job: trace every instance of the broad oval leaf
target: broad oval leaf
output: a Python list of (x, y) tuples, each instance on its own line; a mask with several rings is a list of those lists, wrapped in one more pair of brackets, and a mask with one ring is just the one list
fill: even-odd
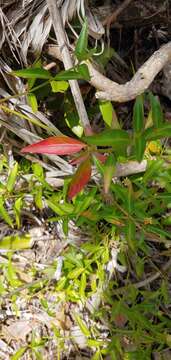
[(66, 155), (67, 155), (79, 152), (79, 151), (87, 146), (86, 144), (80, 141), (79, 140), (64, 136), (57, 136), (55, 137), (50, 137), (44, 140), (42, 140), (38, 142), (27, 146), (22, 149), (21, 152), (24, 153), (28, 152), (29, 153), (49, 154)]
[(63, 93), (68, 89), (69, 85), (67, 81), (56, 81), (52, 80), (50, 83), (52, 88), (52, 92), (57, 93), (55, 92), (59, 92)]
[(89, 158), (82, 163), (81, 163), (73, 177), (70, 184), (68, 192), (68, 199), (71, 200), (75, 195), (81, 191), (88, 182), (91, 176), (91, 163), (90, 158)]
[(111, 146), (114, 148), (119, 148), (123, 146), (127, 146), (130, 142), (130, 137), (128, 133), (124, 130), (114, 129), (112, 130), (106, 130), (97, 135), (87, 136), (83, 138), (86, 143), (91, 145), (104, 146)]

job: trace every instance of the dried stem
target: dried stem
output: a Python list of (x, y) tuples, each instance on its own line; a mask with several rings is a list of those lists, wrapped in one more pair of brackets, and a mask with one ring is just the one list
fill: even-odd
[[(61, 17), (60, 12), (57, 6), (56, 0), (47, 0), (47, 3), (52, 21), (56, 37), (60, 50), (63, 63), (66, 70), (67, 70), (73, 67), (73, 65), (70, 53), (67, 44), (67, 40)], [(80, 119), (81, 122), (84, 129), (85, 134), (90, 135), (91, 131), (91, 127), (90, 124), (85, 107), (80, 90), (78, 83), (76, 80), (71, 80), (69, 81), (71, 89), (71, 90)]]
[(105, 20), (103, 21), (103, 25), (107, 25), (107, 27), (110, 27), (111, 23), (114, 23), (119, 15), (120, 15), (122, 11), (123, 12), (128, 5), (133, 1), (131, 0), (125, 0), (124, 2), (123, 0), (123, 4), (122, 2), (117, 9), (111, 14), (107, 16)]

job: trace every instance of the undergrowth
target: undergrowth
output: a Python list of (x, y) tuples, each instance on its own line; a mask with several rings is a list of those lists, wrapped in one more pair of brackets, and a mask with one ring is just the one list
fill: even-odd
[[(78, 157), (72, 159), (70, 163), (78, 165), (74, 175), (70, 174), (63, 178), (63, 186), (54, 186), (48, 180), (46, 168), (47, 160), (36, 158), (32, 163), (20, 155), (6, 154), (1, 147), (0, 172), (1, 262), (0, 275), (1, 315), (3, 311), (10, 308), (13, 316), (26, 320), (23, 308), (33, 312), (34, 305), (44, 318), (43, 330), (37, 333), (33, 326), (27, 331), (25, 338), (8, 333), (8, 343), (13, 345), (14, 339), (18, 344), (10, 358), (14, 360), (22, 358), (27, 353), (30, 358), (45, 359), (44, 350), (49, 347), (58, 359), (75, 358), (78, 354), (94, 360), (99, 359), (151, 359), (157, 352), (159, 356), (171, 346), (171, 336), (169, 272), (170, 265), (171, 183), (170, 148), (165, 138), (171, 134), (171, 125), (165, 120), (159, 99), (150, 92), (136, 98), (133, 110), (132, 121), (128, 129), (124, 129), (124, 124), (118, 119), (112, 104), (108, 102), (98, 104), (103, 121), (103, 131), (96, 135), (81, 137), (84, 130), (78, 118), (75, 124), (71, 116), (70, 101), (65, 115), (70, 132), (78, 136), (79, 140), (67, 137), (67, 152), (61, 152), (65, 144), (61, 135), (42, 142), (40, 151), (40, 142), (25, 148), (24, 152), (47, 154), (50, 146), (56, 146), (53, 154), (69, 156), (74, 152), (72, 146), (77, 146)], [(48, 92), (63, 92), (67, 103), (68, 80), (72, 78), (89, 80), (86, 65), (78, 65), (74, 69), (62, 72), (55, 76), (41, 68), (40, 63), (28, 69), (16, 71), (12, 74), (28, 79), (28, 99), (34, 113), (41, 102), (37, 90), (49, 85)], [(86, 26), (83, 32), (77, 44), (76, 54), (79, 61), (92, 57), (92, 52), (85, 51)], [(48, 237), (49, 249), (52, 241), (58, 244), (58, 250), (46, 257), (49, 250), (44, 246)], [(124, 166), (131, 165), (131, 172), (127, 174), (117, 175), (118, 164)], [(145, 167), (134, 174), (133, 167), (144, 162)], [(44, 135), (54, 135), (51, 128), (43, 126)], [(32, 259), (30, 251), (40, 253), (38, 260)], [(6, 340), (6, 325), (1, 331), (1, 338)], [(35, 87), (36, 79), (47, 80)], [(40, 241), (45, 242), (42, 249), (38, 248)], [(19, 116), (16, 111), (10, 109), (10, 113)], [(8, 109), (2, 105), (2, 109), (7, 113)], [(40, 125), (31, 119), (33, 124)]]

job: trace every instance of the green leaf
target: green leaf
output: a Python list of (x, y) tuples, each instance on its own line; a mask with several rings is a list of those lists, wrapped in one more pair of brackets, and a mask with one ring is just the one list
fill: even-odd
[(36, 205), (38, 209), (42, 210), (43, 208), (42, 193), (42, 186), (40, 185), (36, 185), (35, 190), (36, 190), (34, 198), (35, 202)]
[(164, 238), (169, 237), (167, 238), (171, 239), (171, 233), (162, 229), (159, 228), (159, 227), (151, 225), (148, 225), (146, 228), (147, 231), (154, 233), (158, 235), (162, 238)]
[(135, 136), (134, 142), (135, 148), (135, 156), (137, 161), (140, 162), (143, 160), (144, 153), (146, 146), (146, 140), (144, 136), (144, 134), (138, 134), (136, 135)]
[(84, 270), (84, 268), (77, 268), (75, 269), (69, 272), (71, 273), (68, 274), (68, 278), (71, 279), (75, 279), (79, 277), (81, 273), (82, 274)]
[(89, 330), (86, 325), (77, 313), (74, 313), (74, 318), (78, 325), (81, 331), (86, 337), (90, 337), (91, 335)]
[(34, 113), (38, 111), (38, 105), (36, 95), (33, 93), (29, 93), (27, 96), (28, 102), (32, 109), (32, 110)]
[(153, 127), (147, 128), (144, 133), (146, 140), (154, 140), (159, 139), (165, 137), (170, 137), (171, 135), (171, 124), (167, 123), (164, 124), (164, 125), (157, 128)]
[(131, 250), (135, 252), (136, 251), (135, 236), (136, 228), (135, 223), (131, 220), (129, 219), (128, 221), (125, 230), (126, 228), (126, 236), (128, 244), (128, 246), (129, 246)]
[[(37, 60), (32, 64), (32, 68), (42, 68), (42, 64), (41, 59), (37, 59), (39, 60), (35, 59)], [(34, 85), (36, 81), (36, 79), (31, 78), (33, 79), (28, 79), (28, 87), (29, 91), (31, 90)]]
[(10, 357), (10, 360), (17, 360), (21, 359), (22, 355), (24, 354), (27, 349), (27, 346), (23, 346), (25, 347), (22, 347), (18, 350), (15, 352), (15, 354)]
[(92, 156), (94, 164), (101, 175), (103, 176), (104, 172), (104, 166), (101, 162), (98, 158), (96, 158), (98, 157), (93, 154)]
[(12, 192), (14, 188), (17, 176), (18, 170), (18, 164), (17, 161), (11, 170), (10, 173), (8, 177), (7, 184), (7, 188), (8, 192)]
[(71, 130), (72, 130), (74, 134), (80, 138), (83, 134), (83, 127), (81, 126), (79, 118), (77, 113), (72, 109), (72, 111), (66, 112), (65, 115), (65, 119), (66, 123)]
[(11, 218), (8, 213), (3, 204), (4, 204), (4, 198), (3, 200), (2, 196), (0, 196), (0, 215), (5, 222), (10, 226), (13, 228), (13, 222)]
[(81, 79), (83, 79), (87, 81), (90, 81), (90, 76), (88, 68), (86, 64), (82, 64), (77, 66), (77, 70), (79, 74)]
[(69, 226), (68, 227), (69, 221), (69, 220), (70, 219), (66, 218), (64, 220), (63, 218), (62, 224), (62, 228), (65, 236), (68, 236)]
[(33, 163), (32, 165), (32, 169), (34, 174), (38, 179), (43, 180), (44, 178), (44, 174), (43, 167), (38, 163)]
[(20, 228), (21, 222), (21, 209), (23, 205), (23, 201), (21, 196), (20, 198), (16, 199), (15, 203), (14, 204), (14, 211), (16, 220), (17, 228)]
[(115, 158), (113, 154), (110, 154), (107, 159), (104, 165), (104, 190), (105, 194), (107, 194), (109, 190), (112, 179), (114, 175), (116, 162)]
[(48, 70), (46, 70), (42, 68), (25, 68), (27, 69), (16, 70), (18, 71), (13, 71), (9, 74), (15, 75), (19, 77), (20, 77), (28, 79), (50, 79), (52, 77)]
[(117, 116), (113, 107), (112, 103), (109, 101), (99, 101), (99, 105), (102, 116), (105, 123), (110, 127), (114, 129), (120, 129), (120, 125), (118, 121)]
[(85, 297), (85, 291), (87, 284), (87, 278), (85, 273), (84, 271), (81, 275), (80, 283), (79, 292), (81, 298), (84, 299)]
[(152, 113), (152, 117), (153, 123), (155, 128), (157, 128), (161, 127), (164, 120), (164, 118), (160, 103), (160, 102), (157, 97), (158, 96), (154, 96), (151, 92), (150, 94), (150, 100)]
[(114, 130), (106, 130), (97, 135), (95, 135), (83, 137), (83, 139), (86, 143), (90, 145), (105, 146), (112, 146), (114, 149), (117, 148), (121, 147), (126, 146), (130, 143), (130, 137), (128, 133), (124, 130), (120, 130), (116, 129)]
[(80, 35), (76, 43), (75, 52), (75, 54), (78, 60), (81, 61), (86, 59), (87, 57), (87, 53), (88, 53), (87, 49), (88, 45), (88, 26), (87, 19), (85, 19)]
[(155, 174), (156, 174), (161, 171), (163, 163), (163, 160), (154, 160), (150, 162), (149, 161), (147, 169), (143, 177), (143, 182), (148, 182), (149, 180), (153, 180)]
[(90, 79), (90, 77), (87, 65), (86, 64), (82, 64), (68, 70), (64, 70), (58, 73), (53, 79), (54, 80), (72, 80), (77, 79), (75, 80), (83, 79), (89, 81)]
[(29, 249), (31, 246), (31, 238), (29, 234), (27, 234), (22, 236), (16, 235), (6, 236), (1, 239), (0, 242), (0, 249), (11, 250), (16, 250)]
[(61, 205), (55, 204), (50, 200), (46, 200), (49, 207), (56, 213), (57, 213), (57, 215), (61, 216), (65, 215), (65, 211), (62, 210), (60, 206)]
[(69, 85), (67, 81), (57, 81), (54, 80), (50, 81), (50, 83), (52, 88), (52, 92), (57, 93), (55, 92), (59, 92), (63, 93), (68, 89)]
[(137, 133), (141, 132), (144, 128), (144, 111), (143, 96), (141, 95), (139, 95), (136, 99), (134, 106), (133, 113), (133, 128), (135, 132), (136, 133)]
[(81, 197), (80, 201), (77, 197), (77, 200), (75, 204), (74, 213), (79, 214), (86, 210), (91, 204), (93, 201), (95, 197), (97, 190), (97, 189), (95, 186), (86, 196), (87, 197)]
[(15, 287), (17, 287), (21, 285), (21, 281), (18, 278), (16, 272), (16, 270), (12, 262), (11, 263), (11, 259), (9, 259), (6, 271), (6, 276), (8, 281), (11, 287), (12, 285), (13, 289)]
[(127, 186), (126, 197), (124, 203), (126, 206), (126, 208), (129, 214), (132, 214), (134, 211), (134, 202), (135, 202), (134, 198), (133, 194), (134, 196), (133, 187), (131, 182), (128, 178), (127, 180), (126, 178), (125, 183)]

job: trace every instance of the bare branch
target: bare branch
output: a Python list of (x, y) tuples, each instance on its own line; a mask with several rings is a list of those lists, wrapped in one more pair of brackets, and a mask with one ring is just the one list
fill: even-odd
[[(171, 42), (169, 42), (165, 45), (164, 45), (151, 56), (139, 69), (130, 81), (123, 85), (118, 83), (114, 82), (103, 75), (98, 71), (92, 63), (86, 62), (88, 66), (89, 72), (91, 77), (90, 84), (96, 88), (96, 97), (100, 99), (121, 102), (125, 102), (134, 99), (138, 95), (142, 93), (147, 89), (148, 89), (155, 77), (170, 61), (171, 64)], [(48, 53), (59, 59), (61, 58), (59, 48), (55, 48), (54, 46), (48, 46)]]

